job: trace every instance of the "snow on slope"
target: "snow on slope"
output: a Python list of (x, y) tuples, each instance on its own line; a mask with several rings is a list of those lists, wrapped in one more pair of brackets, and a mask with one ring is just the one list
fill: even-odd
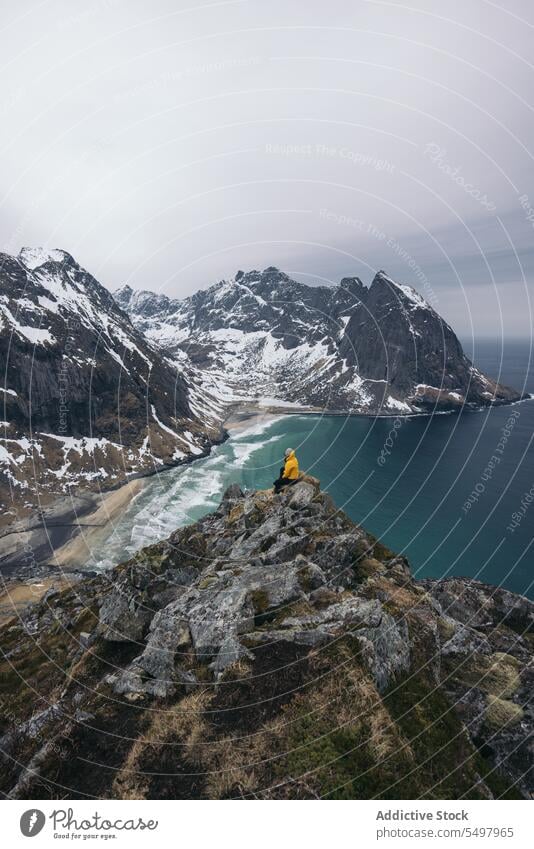
[(28, 503), (52, 493), (59, 494), (80, 483), (111, 487), (130, 475), (186, 460), (206, 452), (213, 441), (219, 439), (220, 423), (214, 414), (210, 423), (194, 412), (189, 403), (188, 390), (178, 364), (173, 366), (145, 337), (118, 306), (112, 295), (65, 251), (25, 247), (17, 257), (0, 254), (0, 350), (3, 366), (0, 419), (5, 422), (0, 438), (0, 502), (18, 498), (17, 491), (25, 490)]
[[(482, 404), (509, 400), (515, 394), (481, 375), (466, 358), (453, 331), (416, 290), (379, 271), (368, 288), (356, 278), (344, 278), (338, 287), (309, 287), (295, 281), (273, 266), (262, 271), (239, 272), (234, 276), (181, 301), (150, 292), (135, 292), (126, 285), (113, 295), (138, 328), (173, 361), (181, 364), (196, 388), (199, 413), (204, 399), (207, 413), (227, 401), (271, 397), (287, 403), (356, 412), (391, 414), (421, 412), (421, 403), (454, 409), (459, 403)], [(422, 397), (420, 387), (424, 384), (439, 388)]]

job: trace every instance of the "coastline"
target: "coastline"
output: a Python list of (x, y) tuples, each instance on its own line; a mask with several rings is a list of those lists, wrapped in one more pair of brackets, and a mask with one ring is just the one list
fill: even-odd
[[(34, 559), (28, 558), (35, 568), (26, 563), (18, 568), (15, 564), (2, 572), (2, 585), (0, 589), (0, 625), (18, 615), (28, 604), (39, 601), (48, 591), (63, 591), (91, 571), (85, 566), (93, 544), (109, 533), (110, 525), (121, 516), (129, 504), (144, 488), (144, 479), (137, 478), (112, 491), (96, 496), (93, 492), (88, 503), (94, 507), (83, 512), (70, 505), (70, 513), (60, 513), (61, 524), (57, 525), (57, 509), (48, 527), (45, 515), (43, 525), (25, 530), (13, 531), (4, 535), (0, 542), (5, 544), (8, 537), (14, 537), (7, 543), (16, 552), (19, 547), (27, 555), (30, 550)], [(41, 545), (51, 551), (51, 556), (40, 562), (31, 549), (33, 544), (38, 550)], [(58, 529), (60, 534), (57, 546), (54, 538)], [(46, 538), (48, 547), (42, 539)]]
[(251, 401), (236, 405), (230, 408), (227, 417), (222, 424), (223, 429), (228, 432), (229, 436), (244, 431), (255, 421), (261, 420), (268, 424), (278, 419), (289, 416), (310, 416), (341, 417), (379, 419), (394, 419), (426, 418), (445, 415), (458, 415), (462, 413), (476, 414), (499, 408), (516, 406), (534, 400), (534, 393), (525, 393), (525, 396), (514, 401), (491, 404), (477, 407), (471, 407), (465, 404), (450, 409), (428, 410), (407, 413), (396, 410), (389, 412), (379, 413), (345, 410), (327, 410), (321, 407), (275, 404), (262, 405)]
[(224, 430), (228, 433), (228, 437), (231, 438), (237, 434), (245, 432), (251, 427), (255, 427), (261, 422), (266, 427), (278, 420), (290, 414), (301, 414), (294, 409), (281, 411), (268, 409), (252, 404), (245, 404), (234, 407), (230, 410), (227, 417), (223, 423)]
[(114, 521), (122, 515), (131, 502), (142, 490), (145, 484), (145, 478), (135, 478), (117, 489), (105, 494), (97, 508), (86, 519), (91, 520), (78, 525), (79, 532), (74, 536), (54, 551), (54, 559), (57, 566), (61, 569), (69, 570), (82, 568), (89, 558), (92, 545), (102, 539), (109, 531)]
[[(0, 592), (0, 621), (3, 616), (7, 597), (15, 595), (18, 608), (31, 601), (35, 601), (48, 590), (62, 588), (66, 580), (76, 580), (80, 573), (91, 572), (87, 564), (92, 547), (108, 535), (134, 498), (142, 491), (150, 474), (135, 477), (115, 489), (102, 493), (86, 492), (74, 497), (64, 497), (43, 511), (42, 520), (20, 522), (0, 535), (0, 557), (2, 561), (2, 586)], [(243, 434), (250, 430), (265, 429), (277, 421), (290, 416), (311, 416), (373, 418), (408, 418), (458, 414), (458, 410), (404, 414), (395, 413), (382, 415), (344, 411), (326, 411), (320, 408), (278, 404), (263, 404), (252, 401), (239, 403), (229, 407), (225, 418), (221, 423), (221, 442)], [(510, 404), (496, 406), (512, 406), (534, 399), (532, 395)], [(464, 408), (464, 412), (482, 412), (489, 407), (474, 410)], [(204, 457), (192, 457), (188, 465)], [(18, 562), (15, 555), (18, 549), (20, 554)]]
[[(221, 421), (218, 437), (214, 438), (209, 449), (198, 455), (192, 455), (173, 464), (163, 466), (157, 469), (132, 474), (127, 481), (106, 490), (95, 491), (90, 489), (79, 490), (76, 494), (60, 495), (40, 508), (36, 508), (28, 515), (0, 528), (0, 576), (5, 588), (6, 582), (15, 578), (21, 579), (49, 576), (55, 568), (75, 570), (79, 567), (80, 553), (91, 544), (91, 541), (108, 532), (110, 523), (124, 512), (132, 498), (140, 492), (148, 478), (173, 468), (181, 468), (209, 455), (213, 447), (225, 441), (229, 435)], [(61, 551), (61, 563), (57, 563), (57, 557)]]
[[(42, 510), (39, 518), (29, 518), (16, 522), (5, 528), (0, 536), (0, 576), (2, 580), (0, 591), (0, 621), (6, 598), (16, 596), (18, 606), (37, 600), (49, 589), (58, 588), (69, 574), (73, 577), (81, 571), (90, 571), (86, 565), (93, 545), (108, 535), (114, 524), (123, 515), (133, 498), (137, 497), (154, 472), (133, 477), (127, 482), (109, 491), (97, 493), (91, 491), (81, 492), (76, 496), (62, 496)], [(295, 408), (272, 411), (259, 405), (246, 403), (230, 407), (225, 418), (221, 423), (220, 438), (212, 447), (261, 423), (264, 428), (291, 412), (301, 414)], [(162, 472), (194, 463), (207, 455), (203, 455), (158, 471)]]

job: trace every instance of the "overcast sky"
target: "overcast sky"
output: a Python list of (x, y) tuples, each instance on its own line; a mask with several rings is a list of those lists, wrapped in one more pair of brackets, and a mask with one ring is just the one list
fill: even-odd
[(349, 274), (369, 282), (379, 267), (420, 290), (460, 334), (526, 336), (532, 331), (529, 300), (534, 272), (534, 59), (534, 7), (529, 0), (409, 1), (390, 0), (240, 0), (206, 3), (194, 0), (19, 0), (3, 4), (1, 28), (0, 162), (2, 250), (16, 254), (23, 244), (64, 248), (111, 290), (124, 282), (181, 297), (241, 270), (275, 265), (307, 282), (335, 282)]

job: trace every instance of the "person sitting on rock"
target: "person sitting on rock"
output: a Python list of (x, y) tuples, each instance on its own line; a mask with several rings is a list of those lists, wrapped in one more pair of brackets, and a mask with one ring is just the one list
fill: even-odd
[(274, 483), (274, 492), (279, 493), (283, 487), (294, 484), (298, 478), (299, 474), (299, 468), (298, 461), (296, 457), (294, 449), (286, 448), (284, 455), (284, 465), (280, 470), (280, 476)]

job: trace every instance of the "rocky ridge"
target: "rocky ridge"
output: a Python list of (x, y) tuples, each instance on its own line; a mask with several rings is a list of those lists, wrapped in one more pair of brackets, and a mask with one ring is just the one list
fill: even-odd
[(520, 394), (481, 374), (466, 357), (452, 329), (413, 287), (393, 281), (383, 270), (377, 273), (368, 288), (356, 277), (344, 278), (338, 286), (308, 286), (296, 281), (278, 269), (270, 267), (262, 271), (238, 272), (233, 279), (222, 281), (183, 300), (173, 300), (164, 295), (122, 287), (113, 295), (137, 327), (186, 373), (204, 382), (221, 400), (266, 399), (272, 406), (293, 404), (332, 411), (392, 415), (473, 408), (519, 400)]
[(310, 476), (278, 495), (230, 486), (217, 510), (108, 572), (78, 581), (62, 592), (52, 591), (1, 630), (4, 771), (1, 788), (10, 798), (523, 798), (532, 795), (532, 709), (534, 605), (523, 597), (466, 578), (414, 581), (408, 564), (350, 520)]

